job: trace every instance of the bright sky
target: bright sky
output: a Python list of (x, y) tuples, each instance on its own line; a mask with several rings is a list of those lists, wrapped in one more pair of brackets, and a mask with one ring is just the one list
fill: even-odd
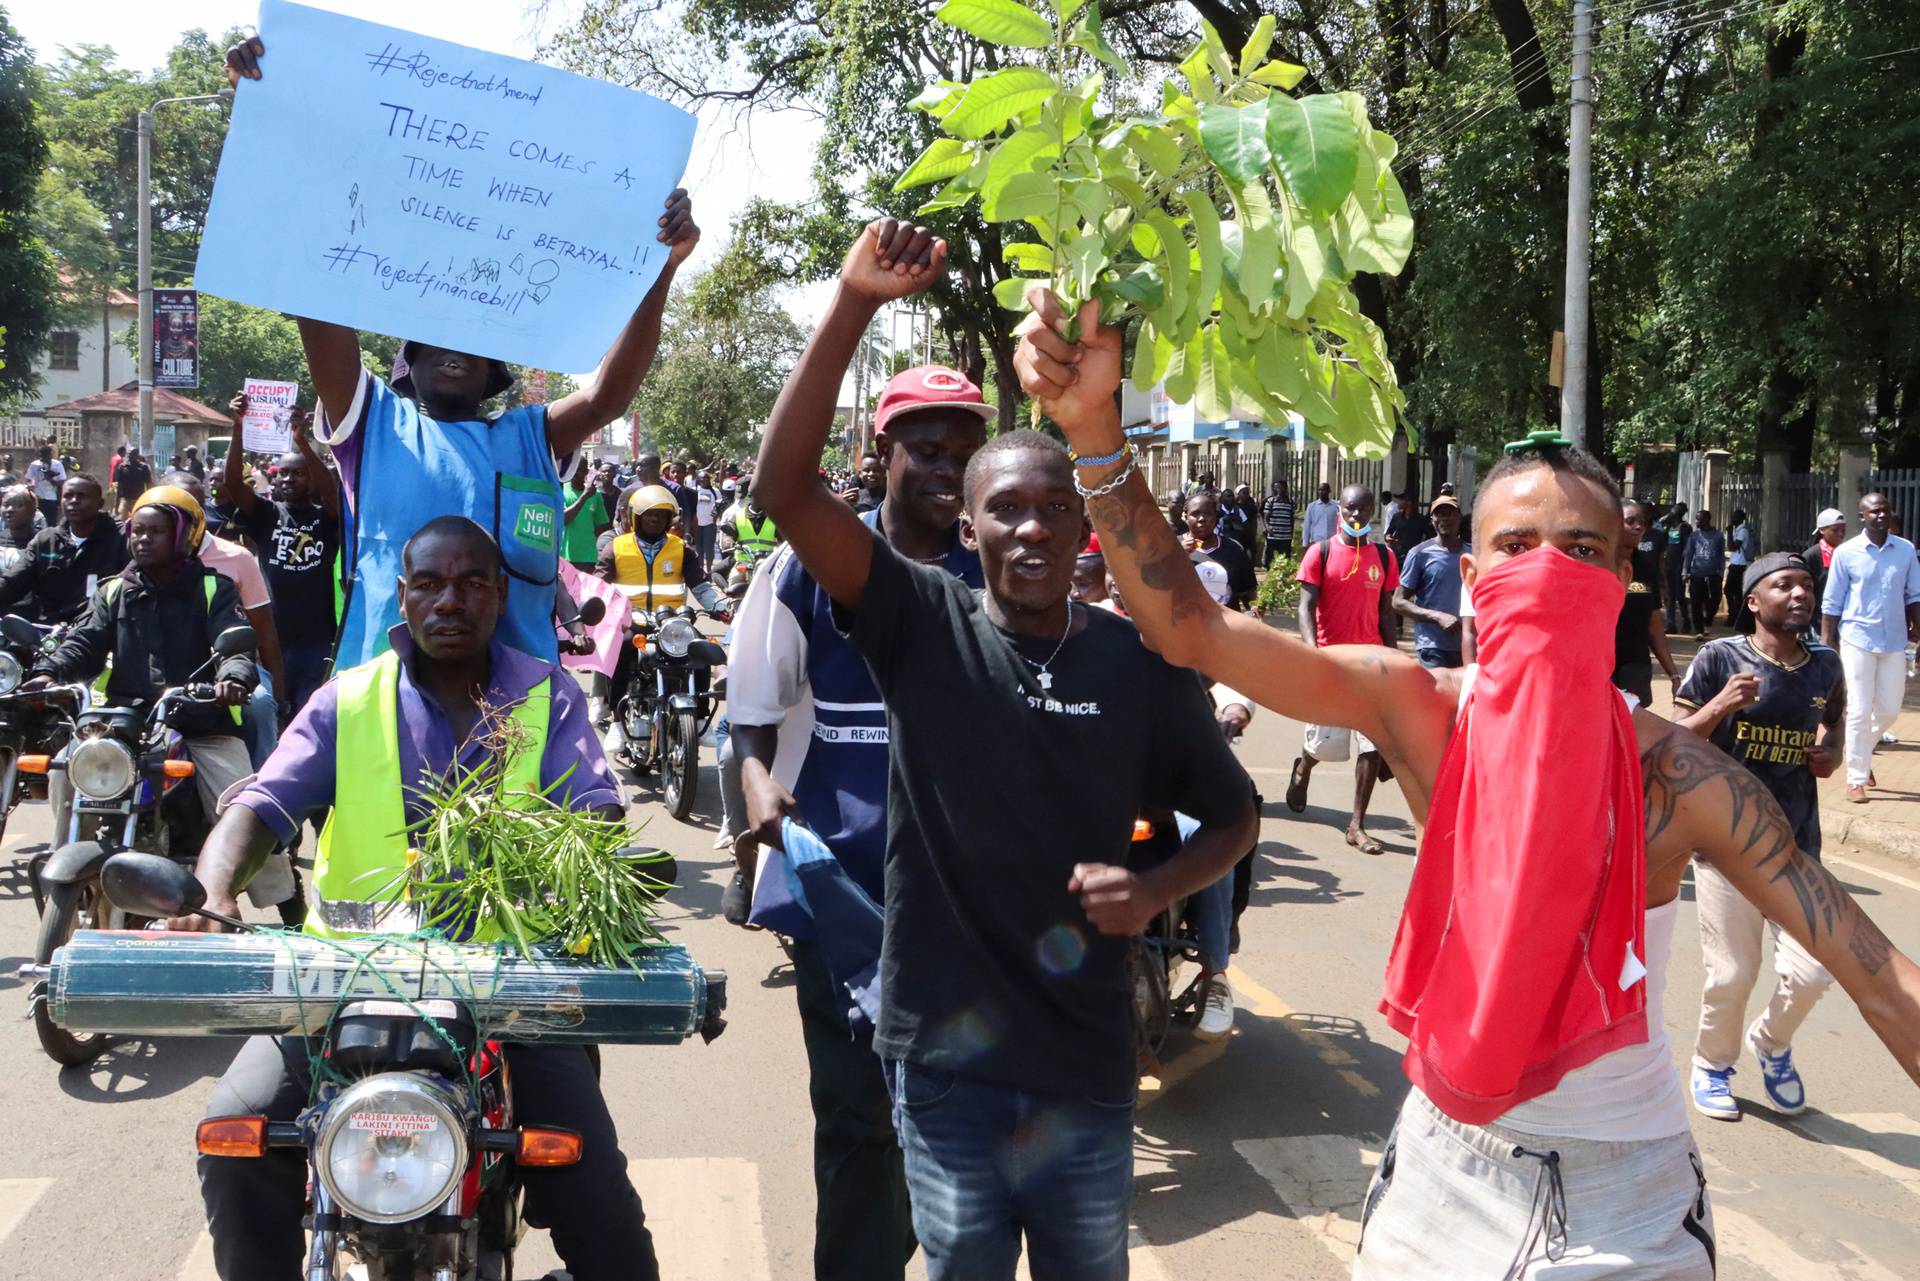
[[(788, 112), (757, 118), (750, 130), (712, 113), (701, 120), (684, 184), (694, 194), (696, 218), (703, 230), (702, 244), (687, 266), (692, 271), (710, 263), (726, 241), (732, 217), (755, 195), (797, 200), (810, 191), (809, 171), (820, 126), (803, 112)], [(59, 45), (104, 44), (115, 49), (122, 65), (143, 70), (159, 66), (181, 32), (199, 27), (216, 36), (237, 25), (253, 25), (258, 11), (252, 0), (0, 0), (14, 26), (21, 31), (42, 62), (55, 59)], [(530, 0), (409, 0), (403, 6), (384, 0), (302, 0), (314, 6), (513, 56), (532, 57), (541, 37), (561, 27), (576, 9), (574, 0), (550, 0), (544, 30), (536, 25)], [(825, 308), (828, 286), (791, 291), (789, 307), (809, 324)]]

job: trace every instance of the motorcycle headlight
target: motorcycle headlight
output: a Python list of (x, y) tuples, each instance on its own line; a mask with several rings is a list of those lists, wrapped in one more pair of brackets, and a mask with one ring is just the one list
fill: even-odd
[(662, 624), (655, 638), (655, 644), (667, 657), (682, 658), (686, 656), (692, 643), (699, 638), (692, 621), (684, 617), (676, 616), (668, 619)]
[(69, 781), (77, 792), (95, 801), (114, 800), (131, 789), (137, 779), (134, 758), (122, 744), (111, 738), (100, 737), (84, 740), (75, 745), (69, 755), (67, 766)]
[(21, 683), (23, 672), (22, 665), (13, 655), (0, 650), (0, 695), (11, 694)]
[(316, 1150), (316, 1166), (325, 1187), (341, 1210), (368, 1223), (394, 1223), (414, 1219), (443, 1204), (461, 1179), (467, 1164), (467, 1137), (455, 1106), (443, 1090), (414, 1074), (390, 1073), (368, 1077), (342, 1090), (326, 1117)]

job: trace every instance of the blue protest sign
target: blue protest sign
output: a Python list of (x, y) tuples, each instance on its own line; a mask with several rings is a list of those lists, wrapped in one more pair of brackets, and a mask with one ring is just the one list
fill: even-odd
[(198, 259), (196, 286), (229, 299), (545, 369), (584, 371), (594, 367), (657, 278), (669, 251), (656, 237), (663, 204), (685, 168), (696, 126), (693, 116), (648, 95), (550, 68), (278, 0), (261, 0), (262, 79), (240, 81)]

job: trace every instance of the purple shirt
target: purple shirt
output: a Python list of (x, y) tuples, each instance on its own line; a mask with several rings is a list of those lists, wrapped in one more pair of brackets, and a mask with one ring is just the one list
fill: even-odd
[[(541, 785), (550, 788), (573, 771), (558, 795), (573, 809), (623, 805), (623, 798), (588, 718), (585, 698), (572, 674), (495, 641), (490, 645), (491, 677), (484, 699), (493, 706), (517, 705), (543, 678), (551, 681), (548, 735), (540, 766)], [(316, 692), (286, 730), (264, 766), (231, 801), (247, 807), (285, 843), (291, 842), (300, 824), (323, 813), (335, 803), (338, 681), (333, 679)], [(413, 794), (423, 774), (443, 774), (456, 757), (452, 724), (432, 696), (412, 682), (410, 663), (415, 644), (403, 624), (392, 629), (388, 639), (402, 660), (398, 684), (399, 763), (409, 825), (424, 816)], [(470, 739), (457, 755), (460, 766), (471, 771), (484, 763), (489, 755), (485, 746)]]

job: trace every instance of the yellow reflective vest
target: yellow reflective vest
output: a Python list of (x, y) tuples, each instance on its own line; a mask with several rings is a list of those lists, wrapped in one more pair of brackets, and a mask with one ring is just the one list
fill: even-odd
[(670, 533), (665, 535), (659, 548), (650, 556), (634, 534), (630, 532), (619, 536), (613, 541), (614, 573), (613, 582), (629, 596), (635, 608), (648, 610), (684, 606), (688, 596), (685, 572), (687, 549), (682, 539)]
[[(405, 900), (404, 876), (412, 857), (407, 836), (398, 739), (399, 655), (390, 650), (374, 660), (341, 673), (337, 679), (338, 715), (335, 748), (335, 803), (320, 836), (312, 880), (315, 901), (304, 930), (322, 937), (343, 937), (366, 932), (408, 932), (417, 924), (408, 913), (392, 914), (392, 925), (382, 928), (378, 906)], [(505, 758), (506, 787), (513, 792), (540, 792), (540, 764), (546, 747), (551, 701), (550, 679), (543, 679), (511, 710), (510, 719), (521, 728), (521, 746)], [(490, 942), (499, 932), (483, 927), (472, 937)]]
[(747, 508), (742, 505), (735, 520), (736, 541), (754, 552), (757, 557), (768, 555), (778, 546), (779, 539), (773, 518), (766, 516), (756, 524)]

